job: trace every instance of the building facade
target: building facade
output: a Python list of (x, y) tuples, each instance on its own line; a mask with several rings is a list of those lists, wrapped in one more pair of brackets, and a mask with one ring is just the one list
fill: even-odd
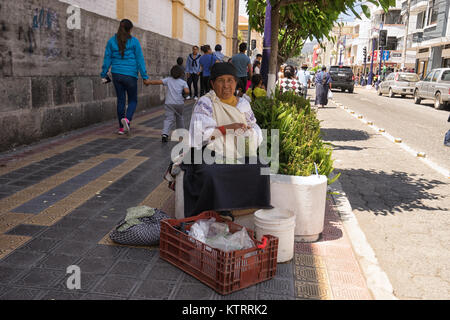
[(410, 0), (408, 9), (408, 0), (403, 0), (401, 12), (405, 20), (409, 11), (409, 20), (408, 41), (407, 50), (415, 55), (415, 70), (419, 75), (424, 76), (434, 68), (445, 67), (450, 67), (450, 18), (449, 13), (450, 5), (450, 1), (446, 0)]
[[(2, 1), (0, 7), (0, 63), (0, 125), (3, 130), (0, 140), (0, 152), (95, 123), (116, 119), (116, 96), (112, 84), (102, 85), (100, 75), (106, 43), (117, 31), (120, 19), (129, 18), (135, 24), (132, 33), (141, 43), (149, 76), (153, 79), (160, 79), (167, 76), (178, 57), (187, 57), (194, 45), (210, 44), (213, 48), (218, 43), (222, 44), (224, 54), (230, 56), (237, 51), (237, 33), (239, 0), (39, 0), (24, 0), (20, 1)], [(138, 112), (161, 104), (164, 99), (164, 88), (160, 86), (143, 86), (142, 81), (138, 81)]]
[[(256, 57), (257, 54), (262, 54), (263, 48), (263, 36), (262, 34), (255, 31), (256, 30), (251, 30), (250, 44), (248, 44), (248, 49), (250, 50), (251, 60), (253, 61)], [(238, 31), (242, 38), (242, 42), (248, 42), (248, 18), (243, 16), (239, 16), (239, 18)]]

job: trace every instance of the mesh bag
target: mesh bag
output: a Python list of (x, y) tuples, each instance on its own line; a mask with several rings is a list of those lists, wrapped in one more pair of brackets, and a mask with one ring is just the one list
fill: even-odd
[(117, 243), (127, 245), (141, 246), (143, 245), (148, 246), (155, 245), (159, 244), (160, 234), (160, 221), (166, 219), (170, 218), (167, 214), (162, 211), (156, 208), (154, 215), (150, 217), (140, 218), (141, 223), (133, 226), (124, 231), (118, 231), (120, 226), (125, 223), (124, 218), (109, 235), (111, 240)]

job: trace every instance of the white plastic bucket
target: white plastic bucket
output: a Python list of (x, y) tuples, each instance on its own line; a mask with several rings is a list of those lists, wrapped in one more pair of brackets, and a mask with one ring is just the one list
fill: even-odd
[(292, 210), (296, 217), (295, 240), (305, 242), (313, 242), (318, 240), (321, 232), (323, 232), (326, 202), (327, 182), (327, 177), (323, 175), (299, 176), (281, 175), (271, 175), (271, 205), (277, 208)]
[(277, 263), (286, 262), (293, 258), (294, 250), (294, 238), (295, 222), (296, 218), (294, 213), (289, 210), (277, 208), (271, 209), (263, 209), (259, 210), (254, 213), (254, 220), (256, 236), (259, 241), (264, 235), (272, 235), (278, 237), (279, 240), (278, 245)]

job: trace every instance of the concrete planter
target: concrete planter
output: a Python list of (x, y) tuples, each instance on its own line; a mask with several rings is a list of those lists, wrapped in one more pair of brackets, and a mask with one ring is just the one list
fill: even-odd
[(271, 204), (276, 208), (285, 209), (293, 211), (296, 217), (295, 236), (296, 240), (304, 242), (313, 242), (318, 240), (321, 232), (323, 232), (325, 211), (327, 186), (327, 177), (323, 175), (314, 175), (305, 177), (301, 176), (295, 176), (274, 174), (276, 175), (271, 175)]

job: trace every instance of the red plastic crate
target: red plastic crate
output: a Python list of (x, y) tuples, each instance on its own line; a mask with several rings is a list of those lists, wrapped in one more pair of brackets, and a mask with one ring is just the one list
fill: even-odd
[(160, 258), (166, 260), (210, 287), (222, 295), (228, 294), (274, 277), (276, 273), (277, 260), (278, 238), (267, 234), (267, 246), (262, 250), (256, 246), (262, 242), (255, 240), (253, 231), (247, 230), (250, 236), (255, 242), (255, 248), (227, 252), (213, 248), (197, 240), (174, 228), (174, 226), (179, 226), (182, 222), (186, 223), (186, 231), (198, 220), (214, 217), (219, 222), (224, 222), (228, 224), (231, 233), (241, 230), (241, 226), (225, 219), (213, 211), (207, 211), (196, 216), (183, 219), (167, 219), (161, 221), (160, 244)]

